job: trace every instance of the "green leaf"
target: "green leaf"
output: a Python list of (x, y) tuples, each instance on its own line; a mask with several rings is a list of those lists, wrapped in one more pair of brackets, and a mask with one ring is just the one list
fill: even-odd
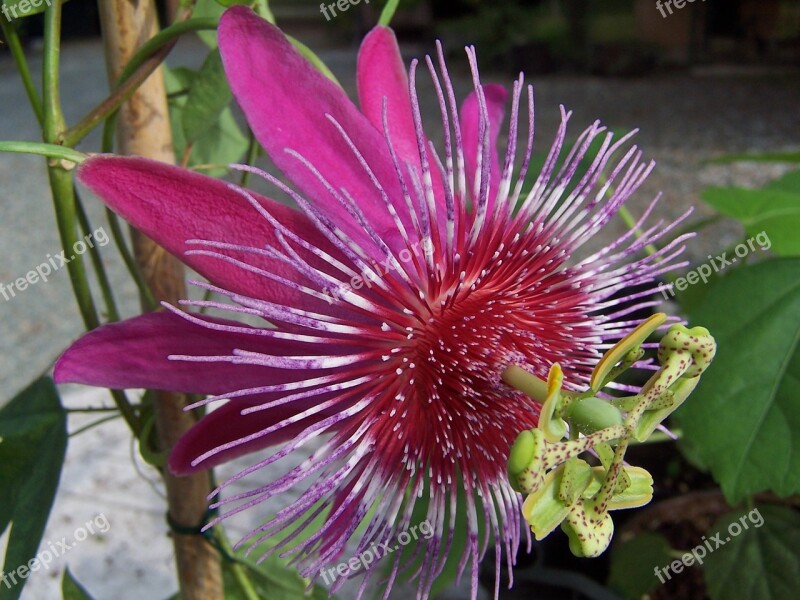
[(64, 572), (62, 579), (62, 600), (94, 600), (88, 592), (73, 576), (68, 567), (67, 567)]
[(800, 151), (787, 151), (785, 152), (744, 153), (730, 154), (721, 156), (708, 161), (709, 164), (728, 164), (736, 162), (750, 161), (757, 162), (775, 162), (800, 163)]
[(749, 511), (739, 511), (727, 515), (715, 526), (714, 531), (707, 537), (711, 540), (714, 533), (719, 532), (720, 539), (726, 543), (705, 558), (704, 570), (708, 592), (712, 600), (727, 600), (733, 598), (746, 598), (750, 600), (795, 600), (800, 589), (800, 514), (788, 508), (775, 506), (763, 506)]
[(716, 357), (692, 396), (673, 416), (684, 433), (681, 443), (692, 457), (696, 456), (709, 467), (729, 501), (733, 504), (745, 496), (769, 489), (782, 496), (800, 492), (800, 351), (800, 259), (774, 259), (753, 266), (735, 270), (720, 280), (697, 307), (689, 313), (691, 324), (706, 326), (717, 341), (718, 349)]
[[(328, 600), (328, 591), (316, 584), (309, 593), (305, 593), (310, 581), (300, 576), (296, 569), (287, 566), (287, 561), (274, 554), (258, 564), (253, 560), (244, 557), (244, 550), (236, 553), (239, 560), (235, 563), (228, 561), (223, 561), (223, 580), (226, 600), (250, 600), (251, 596), (246, 594), (238, 577), (244, 574), (249, 581), (244, 586), (252, 586), (252, 591), (256, 593), (258, 598), (268, 598), (272, 600)], [(237, 577), (237, 569), (241, 571)]]
[(655, 574), (655, 569), (669, 564), (672, 559), (668, 542), (660, 534), (645, 532), (619, 544), (615, 544), (612, 550), (610, 571), (608, 585), (626, 598), (637, 599), (642, 597), (659, 585), (660, 581)]
[[(247, 150), (249, 142), (238, 126), (229, 106), (222, 110), (215, 122), (209, 125), (206, 130), (195, 142), (191, 149), (187, 166), (206, 165), (226, 165), (241, 161)], [(188, 97), (179, 95), (171, 97), (170, 108), (174, 148), (177, 158), (183, 157), (187, 144), (181, 124), (183, 111)], [(197, 73), (185, 68), (165, 69), (165, 83), (169, 94), (178, 94), (191, 88)], [(214, 169), (206, 169), (205, 173), (212, 176), (223, 176), (227, 171), (226, 166)]]
[(765, 187), (765, 189), (777, 190), (800, 195), (800, 170), (796, 170), (788, 173), (782, 177), (769, 183)]
[(218, 120), (222, 112), (230, 103), (233, 97), (227, 82), (222, 64), (221, 56), (218, 50), (214, 50), (207, 57), (199, 71), (192, 81), (188, 96), (181, 115), (181, 121), (185, 138), (188, 143), (193, 144)]
[[(55, 0), (3, 0), (0, 3), (3, 7), (3, 13), (6, 17), (8, 21), (12, 21), (18, 18), (24, 18), (44, 12), (48, 6), (55, 3)], [(62, 5), (69, 0), (61, 0)]]
[(762, 249), (771, 249), (774, 253), (784, 256), (800, 256), (800, 236), (796, 235), (800, 227), (800, 194), (774, 188), (756, 189), (730, 188), (711, 188), (703, 191), (702, 196), (703, 200), (721, 213), (739, 220), (743, 224), (748, 235), (755, 238), (760, 232), (766, 232), (768, 239), (761, 245)]
[[(195, 5), (192, 14), (192, 18), (214, 18), (219, 19), (227, 8), (221, 4), (213, 0), (199, 0)], [(215, 49), (218, 47), (216, 31), (198, 31), (196, 35), (211, 49)]]
[(215, 0), (218, 4), (226, 8), (231, 6), (238, 5), (248, 5), (252, 4), (252, 0)]
[[(36, 555), (49, 515), (58, 485), (67, 444), (66, 415), (52, 379), (44, 377), (37, 380), (15, 397), (0, 410), (0, 487), (3, 497), (0, 507), (0, 534), (12, 523), (2, 572), (7, 574), (27, 566)], [(20, 573), (19, 584), (11, 587), (0, 585), (0, 600), (17, 600), (26, 580)]]

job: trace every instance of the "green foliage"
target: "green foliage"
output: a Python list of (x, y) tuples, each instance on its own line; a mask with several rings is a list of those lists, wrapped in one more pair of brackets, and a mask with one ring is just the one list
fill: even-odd
[[(0, 534), (11, 525), (3, 569), (3, 573), (10, 573), (27, 564), (35, 557), (49, 516), (58, 485), (67, 444), (66, 415), (55, 387), (51, 379), (44, 377), (35, 381), (0, 410), (0, 489), (3, 493), (3, 499), (0, 503)], [(19, 584), (12, 586), (0, 585), (0, 600), (17, 600), (27, 579), (18, 577)]]
[[(165, 81), (170, 97), (170, 116), (176, 157), (187, 159), (186, 166), (207, 165), (220, 165), (205, 171), (213, 177), (226, 174), (226, 165), (240, 161), (247, 151), (248, 141), (236, 122), (229, 104), (231, 100), (230, 91), (214, 55), (218, 56), (218, 51), (212, 51), (199, 72), (184, 68), (165, 70)], [(215, 84), (222, 88), (212, 89)], [(219, 78), (223, 77), (221, 85)]]
[(703, 200), (721, 213), (736, 219), (744, 225), (747, 235), (753, 237), (762, 232), (766, 232), (771, 243), (770, 251), (782, 256), (800, 256), (800, 238), (797, 234), (800, 229), (800, 190), (792, 190), (791, 187), (797, 183), (794, 174), (790, 179), (777, 183), (777, 187), (758, 189), (728, 188), (711, 188), (704, 191), (702, 195)]
[(236, 577), (234, 569), (239, 568), (244, 569), (253, 591), (257, 594), (255, 598), (270, 598), (270, 600), (328, 600), (328, 592), (320, 586), (315, 586), (310, 593), (306, 594), (307, 581), (299, 576), (296, 570), (281, 565), (269, 559), (259, 565), (249, 562), (245, 564), (227, 562), (223, 563), (223, 580), (226, 600), (251, 600), (252, 596), (243, 591)]
[(88, 592), (73, 576), (68, 567), (67, 567), (63, 573), (62, 582), (62, 600), (94, 600)]
[(222, 112), (232, 101), (233, 97), (225, 76), (221, 56), (218, 50), (214, 50), (209, 53), (200, 69), (191, 79), (187, 97), (181, 113), (181, 123), (186, 143), (193, 144), (208, 130), (208, 125), (219, 120)]
[(659, 534), (648, 532), (644, 532), (626, 541), (615, 545), (612, 550), (610, 571), (608, 585), (626, 598), (636, 599), (642, 597), (659, 585), (660, 581), (655, 574), (655, 568), (667, 565), (672, 559), (668, 542)]
[(684, 433), (683, 444), (690, 455), (709, 467), (729, 501), (736, 502), (748, 495), (767, 490), (786, 495), (800, 492), (800, 397), (797, 393), (797, 383), (800, 378), (800, 259), (776, 259), (731, 272), (721, 279), (689, 314), (691, 323), (703, 323), (717, 339), (718, 352), (714, 362), (698, 386), (692, 401), (687, 403), (674, 415)]
[(710, 164), (729, 164), (737, 162), (750, 161), (757, 162), (800, 163), (800, 151), (787, 151), (785, 152), (744, 153), (723, 155), (709, 161)]
[[(752, 511), (739, 511), (726, 515), (715, 527), (709, 539), (717, 532), (725, 543), (705, 558), (704, 570), (708, 591), (712, 600), (727, 600), (733, 598), (746, 598), (750, 600), (793, 600), (800, 589), (800, 514), (788, 508), (775, 506), (762, 506)], [(742, 530), (738, 535), (731, 535), (738, 530), (727, 528), (736, 522)]]

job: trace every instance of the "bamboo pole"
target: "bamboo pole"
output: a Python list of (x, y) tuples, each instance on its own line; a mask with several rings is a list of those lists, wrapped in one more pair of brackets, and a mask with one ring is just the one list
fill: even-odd
[[(120, 154), (142, 156), (168, 163), (175, 163), (166, 96), (162, 72), (159, 68), (141, 86), (120, 111), (118, 126), (118, 150)], [(98, 0), (108, 73), (112, 86), (117, 81), (124, 67), (138, 47), (158, 31), (157, 14), (152, 0)], [(219, 554), (203, 536), (183, 533), (172, 532), (181, 597), (186, 600), (219, 600), (224, 598)], [(184, 269), (179, 261), (141, 233), (132, 230), (134, 255), (157, 301), (175, 303), (186, 296)], [(210, 477), (205, 473), (178, 478), (165, 471), (163, 475), (166, 486), (170, 520), (182, 529), (191, 529), (203, 524), (207, 513), (207, 495), (210, 490)], [(167, 392), (156, 392), (154, 409), (156, 427), (162, 449), (171, 449), (179, 438), (195, 423), (195, 417), (182, 409), (188, 402), (185, 395)]]

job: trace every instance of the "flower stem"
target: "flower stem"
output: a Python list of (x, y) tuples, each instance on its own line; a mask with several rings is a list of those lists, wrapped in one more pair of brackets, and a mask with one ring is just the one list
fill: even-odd
[[(620, 206), (618, 210), (620, 216), (627, 227), (632, 230), (635, 228), (634, 234), (637, 239), (641, 238), (642, 234), (642, 231), (636, 227), (636, 220), (626, 206)], [(649, 256), (658, 252), (658, 248), (652, 243), (645, 246), (645, 250)]]
[(106, 99), (93, 109), (77, 124), (63, 133), (61, 142), (68, 146), (76, 145), (101, 122), (117, 111), (119, 107), (133, 95), (139, 87), (160, 65), (172, 49), (180, 36), (190, 32), (216, 29), (216, 20), (211, 18), (198, 18), (178, 22), (156, 34), (138, 49), (122, 71), (116, 88)]
[[(101, 292), (105, 302), (108, 320), (115, 322), (121, 320), (109, 279), (102, 260), (99, 250), (95, 244), (88, 244), (88, 250), (89, 254)], [(91, 236), (93, 232), (91, 224), (76, 189), (72, 192), (75, 194), (78, 221), (85, 236)]]
[(74, 437), (91, 429), (95, 427), (116, 419), (122, 416), (118, 413), (109, 415), (108, 415), (90, 423), (70, 433), (69, 432), (69, 437)]
[(547, 398), (547, 382), (528, 372), (516, 365), (510, 365), (502, 374), (502, 380), (510, 386), (524, 393), (533, 399), (540, 403), (544, 403)]
[(87, 158), (86, 154), (73, 149), (58, 144), (34, 142), (22, 141), (0, 141), (0, 152), (16, 153), (38, 155), (68, 161), (77, 164), (79, 164)]
[(0, 28), (3, 33), (10, 52), (21, 77), (24, 88), (28, 96), (30, 104), (40, 126), (44, 125), (44, 115), (42, 101), (37, 90), (27, 63), (17, 29), (16, 25), (6, 20), (4, 16), (0, 16)]
[(399, 5), (399, 0), (389, 0), (384, 8), (381, 13), (379, 20), (378, 25), (385, 27), (389, 27), (392, 19)]
[(243, 595), (246, 600), (259, 600), (259, 595), (242, 564), (235, 558), (233, 550), (222, 527), (218, 526), (214, 528), (214, 534), (217, 542), (225, 555), (234, 559), (230, 563), (229, 567)]

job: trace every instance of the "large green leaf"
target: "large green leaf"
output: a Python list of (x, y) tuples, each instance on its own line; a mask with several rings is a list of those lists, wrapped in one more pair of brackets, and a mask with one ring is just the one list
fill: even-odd
[(715, 531), (707, 536), (710, 542), (718, 532), (718, 539), (725, 543), (706, 556), (704, 570), (708, 591), (712, 600), (728, 600), (734, 598), (746, 598), (750, 600), (795, 600), (800, 592), (800, 514), (787, 508), (774, 506), (762, 506), (750, 511), (741, 511), (727, 515), (714, 527)]
[[(258, 597), (273, 600), (328, 600), (328, 591), (319, 585), (315, 585), (307, 592), (309, 581), (300, 576), (296, 568), (288, 566), (288, 559), (283, 559), (276, 552), (259, 563), (254, 559), (245, 557), (246, 549), (237, 552), (237, 562), (223, 561), (223, 575), (226, 600), (246, 600), (251, 597), (246, 594), (245, 589), (255, 591)], [(258, 549), (265, 550), (267, 545), (261, 545)]]
[(800, 170), (795, 170), (785, 174), (785, 175), (771, 182), (764, 187), (767, 189), (778, 190), (800, 195)]
[(62, 600), (94, 600), (88, 592), (74, 577), (68, 568), (66, 568), (63, 574), (62, 581)]
[(193, 79), (189, 91), (181, 116), (181, 121), (185, 138), (188, 143), (195, 143), (219, 117), (222, 112), (230, 103), (233, 97), (225, 76), (220, 53), (216, 50), (212, 50), (208, 55), (201, 68)]
[(27, 579), (23, 575), (28, 564), (36, 555), (49, 515), (58, 485), (67, 444), (66, 415), (53, 382), (48, 378), (41, 378), (34, 382), (0, 410), (0, 487), (3, 497), (0, 503), (0, 534), (11, 524), (3, 571), (6, 575), (15, 571), (19, 574), (17, 586), (0, 585), (0, 600), (17, 600)]
[(642, 598), (661, 583), (655, 573), (655, 569), (669, 564), (672, 558), (670, 545), (664, 537), (658, 534), (650, 532), (644, 532), (626, 541), (614, 545), (611, 555), (611, 564), (608, 585), (626, 598)]
[(706, 326), (716, 339), (718, 346), (717, 356), (690, 399), (674, 415), (684, 434), (682, 442), (690, 456), (696, 456), (711, 469), (729, 501), (735, 502), (747, 495), (770, 489), (782, 496), (800, 492), (800, 355), (797, 348), (800, 337), (800, 259), (775, 259), (750, 267), (735, 270), (719, 281), (697, 307), (690, 311), (690, 324)]
[(754, 237), (765, 231), (770, 242), (764, 246), (781, 256), (800, 256), (800, 193), (793, 192), (778, 188), (751, 189), (737, 188), (710, 188), (703, 191), (702, 199), (721, 213), (739, 220), (743, 224), (748, 235)]
[[(246, 152), (249, 144), (248, 140), (238, 127), (230, 107), (225, 107), (214, 122), (207, 123), (205, 131), (195, 140), (188, 157), (187, 166), (206, 165), (226, 165), (240, 161)], [(182, 125), (183, 113), (187, 100), (186, 94), (191, 88), (198, 74), (184, 67), (175, 69), (165, 69), (165, 83), (169, 93), (175, 95), (170, 102), (170, 116), (172, 124), (173, 144), (176, 155), (179, 159), (183, 157), (187, 146), (187, 142)], [(224, 176), (228, 168), (223, 167), (203, 170), (207, 174), (213, 176)]]

